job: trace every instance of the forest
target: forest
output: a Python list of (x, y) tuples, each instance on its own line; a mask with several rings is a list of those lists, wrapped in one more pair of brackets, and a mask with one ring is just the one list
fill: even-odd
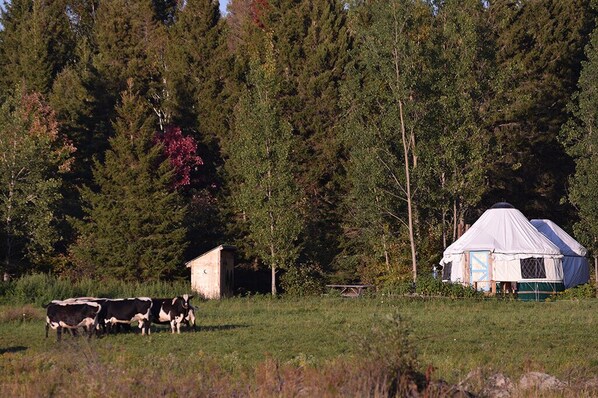
[(430, 274), (445, 248), (486, 209), (496, 202), (508, 201), (529, 218), (549, 218), (573, 234), (595, 256), (598, 251), (598, 97), (598, 2), (591, 0), (230, 0), (226, 15), (220, 15), (218, 0), (9, 0), (0, 15), (0, 269), (5, 280), (36, 272), (72, 278), (118, 279), (128, 281), (176, 280), (185, 277), (185, 262), (223, 243), (237, 246), (237, 262), (249, 269), (269, 270), (276, 279), (271, 292), (310, 290), (322, 281), (391, 284)]

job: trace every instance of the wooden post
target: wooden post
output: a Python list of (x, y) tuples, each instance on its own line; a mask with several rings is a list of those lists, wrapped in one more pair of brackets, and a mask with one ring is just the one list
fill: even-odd
[(494, 280), (493, 269), (493, 258), (490, 252), (488, 255), (488, 273), (491, 284), (491, 290), (492, 296), (496, 296), (496, 281)]
[(469, 285), (471, 280), (470, 273), (470, 254), (469, 252), (465, 252), (465, 263), (464, 281), (466, 285)]
[(597, 299), (598, 297), (598, 256), (594, 256), (595, 270), (595, 276), (596, 294)]

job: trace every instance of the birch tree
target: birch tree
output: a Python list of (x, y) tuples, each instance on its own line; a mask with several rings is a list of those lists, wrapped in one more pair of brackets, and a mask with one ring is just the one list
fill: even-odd
[(345, 88), (349, 123), (345, 136), (348, 155), (347, 170), (350, 186), (346, 201), (347, 211), (346, 225), (350, 240), (364, 236), (370, 236), (365, 245), (379, 254), (387, 269), (398, 266), (399, 258), (392, 258), (392, 246), (401, 248), (402, 240), (406, 237), (413, 282), (417, 280), (417, 252), (415, 230), (416, 207), (412, 174), (418, 163), (417, 136), (425, 116), (425, 94), (422, 88), (425, 84), (426, 63), (423, 55), (433, 11), (425, 1), (375, 1), (355, 6), (351, 12), (351, 25), (355, 39), (356, 53), (353, 69), (347, 73), (354, 78)]

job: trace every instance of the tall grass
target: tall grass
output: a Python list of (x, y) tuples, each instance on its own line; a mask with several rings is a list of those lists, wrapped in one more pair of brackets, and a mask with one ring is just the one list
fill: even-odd
[(110, 280), (100, 281), (89, 279), (82, 279), (75, 281), (46, 274), (32, 274), (10, 282), (4, 282), (0, 288), (0, 300), (5, 303), (16, 304), (33, 304), (40, 305), (51, 301), (74, 297), (90, 296), (111, 298), (124, 297), (172, 297), (186, 293), (190, 293), (190, 284), (184, 281), (176, 282), (170, 282), (156, 281), (143, 283), (139, 282), (127, 282), (119, 280)]

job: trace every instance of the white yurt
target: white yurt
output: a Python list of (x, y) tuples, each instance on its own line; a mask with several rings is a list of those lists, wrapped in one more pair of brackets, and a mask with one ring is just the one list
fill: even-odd
[(442, 280), (471, 285), (479, 290), (494, 291), (498, 282), (504, 288), (516, 290), (520, 298), (526, 299), (526, 294), (530, 294), (529, 299), (538, 299), (563, 289), (562, 255), (560, 249), (534, 227), (522, 213), (511, 205), (505, 202), (496, 204), (484, 212), (480, 218), (458, 239), (445, 249), (440, 263), (443, 268)]
[(569, 288), (589, 282), (589, 265), (587, 257), (587, 249), (556, 224), (550, 220), (544, 219), (534, 219), (530, 221), (533, 226), (559, 248), (563, 256), (562, 260), (564, 287)]

